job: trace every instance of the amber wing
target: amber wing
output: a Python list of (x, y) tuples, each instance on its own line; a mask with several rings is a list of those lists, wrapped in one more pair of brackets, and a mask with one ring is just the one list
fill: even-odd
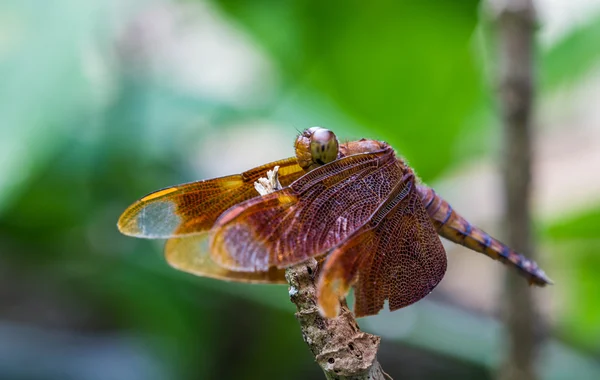
[[(240, 204), (230, 209), (218, 219), (213, 230), (211, 253), (215, 262), (227, 269), (238, 271), (266, 271), (271, 267), (283, 268), (322, 254), (345, 239), (355, 230), (365, 223), (380, 203), (384, 201), (403, 174), (402, 167), (395, 158), (393, 150), (389, 148), (378, 152), (353, 155), (330, 163), (313, 170), (299, 179), (287, 188)], [(169, 242), (172, 249), (176, 249), (178, 244)]]
[(389, 300), (390, 310), (395, 310), (409, 305), (419, 300), (431, 292), (444, 276), (447, 263), (445, 251), (416, 190), (413, 176), (410, 174), (401, 181), (385, 203), (380, 206), (368, 223), (357, 230), (342, 244), (334, 249), (327, 259), (321, 273), (318, 288), (318, 298), (321, 311), (326, 317), (335, 317), (339, 311), (339, 300), (347, 295), (350, 286), (355, 285), (355, 315), (359, 317), (376, 314), (383, 308), (385, 300)]
[(251, 271), (247, 272), (239, 271), (231, 271), (217, 264), (211, 259), (208, 246), (209, 238), (208, 233), (203, 233), (198, 235), (188, 236), (180, 238), (173, 238), (167, 241), (165, 248), (165, 256), (169, 264), (173, 267), (179, 270), (203, 277), (207, 277), (221, 280), (251, 283), (268, 283), (272, 284), (281, 283), (286, 283), (285, 278), (285, 269), (280, 269), (272, 268), (266, 271)]
[(123, 234), (147, 238), (172, 238), (167, 244), (165, 250), (166, 258), (170, 265), (180, 270), (201, 276), (233, 281), (275, 283), (284, 283), (284, 272), (280, 270), (271, 270), (255, 272), (232, 271), (218, 265), (211, 260), (208, 248), (208, 231), (213, 225), (218, 216), (233, 205), (258, 196), (253, 184), (257, 179), (264, 176), (267, 171), (279, 166), (279, 181), (286, 187), (305, 173), (298, 165), (296, 158), (292, 157), (260, 166), (240, 174), (230, 176), (184, 184), (159, 190), (143, 197), (128, 208), (119, 219), (118, 228)]
[(268, 171), (279, 165), (279, 179), (283, 186), (287, 186), (305, 173), (298, 165), (295, 157), (286, 159), (263, 165), (240, 174), (183, 184), (158, 190), (145, 196), (127, 208), (118, 221), (118, 227), (121, 232), (127, 235), (145, 238), (168, 238), (193, 234), (197, 234), (210, 229), (218, 217), (226, 210), (234, 205), (259, 195), (254, 188), (254, 182)]

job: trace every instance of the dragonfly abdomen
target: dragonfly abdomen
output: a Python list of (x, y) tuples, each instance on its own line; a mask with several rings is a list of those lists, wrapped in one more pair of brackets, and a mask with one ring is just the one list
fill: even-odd
[(507, 265), (515, 268), (533, 284), (542, 286), (553, 283), (535, 262), (518, 253), (477, 227), (472, 225), (460, 215), (452, 209), (449, 203), (442, 198), (432, 189), (424, 185), (418, 185), (418, 190), (422, 201), (439, 235), (453, 242), (464, 246), (470, 249), (484, 254)]

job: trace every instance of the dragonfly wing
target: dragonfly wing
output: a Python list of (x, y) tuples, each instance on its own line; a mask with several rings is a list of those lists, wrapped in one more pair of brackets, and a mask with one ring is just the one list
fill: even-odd
[(208, 241), (209, 237), (208, 233), (200, 233), (202, 234), (169, 239), (165, 247), (165, 256), (169, 264), (176, 269), (199, 276), (212, 278), (229, 281), (252, 283), (286, 283), (284, 275), (284, 270), (273, 268), (267, 271), (258, 272), (256, 271), (249, 272), (233, 271), (226, 269), (216, 264), (210, 257)]
[(279, 179), (283, 186), (287, 186), (305, 173), (298, 165), (295, 157), (286, 159), (263, 165), (240, 174), (189, 183), (171, 187), (159, 190), (145, 196), (127, 208), (118, 221), (118, 227), (121, 232), (127, 235), (145, 238), (167, 238), (198, 233), (209, 230), (219, 216), (226, 210), (236, 204), (252, 198), (258, 196), (254, 186), (254, 182), (275, 166), (279, 166)]
[(211, 246), (212, 257), (219, 265), (232, 270), (250, 271), (254, 270), (265, 271), (272, 267), (283, 268), (323, 254), (342, 241), (367, 221), (378, 205), (384, 201), (403, 174), (402, 167), (395, 158), (393, 150), (389, 148), (378, 152), (352, 155), (314, 169), (286, 188), (261, 197), (252, 199), (231, 208), (219, 218), (215, 224)]
[(431, 292), (444, 276), (447, 263), (445, 251), (415, 188), (414, 178), (411, 174), (408, 179), (401, 182), (387, 200), (378, 209), (368, 223), (357, 230), (344, 242), (335, 248), (328, 257), (322, 270), (318, 286), (318, 300), (321, 311), (325, 316), (334, 317), (339, 311), (339, 300), (347, 295), (350, 286), (355, 285), (355, 313), (357, 317), (377, 314), (383, 308), (385, 300), (389, 300), (390, 310), (395, 310), (409, 305), (419, 300)]

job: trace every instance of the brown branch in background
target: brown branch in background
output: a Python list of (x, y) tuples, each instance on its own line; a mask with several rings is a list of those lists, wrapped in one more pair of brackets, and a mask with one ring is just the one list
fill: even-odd
[[(331, 319), (324, 318), (320, 315), (317, 305), (317, 291), (315, 281), (317, 280), (318, 262), (312, 258), (305, 262), (287, 269), (285, 275), (290, 287), (289, 292), (290, 298), (297, 308), (296, 317), (300, 323), (303, 339), (308, 345), (317, 363), (321, 366), (327, 379), (351, 380), (385, 380), (386, 376), (376, 358), (380, 340), (378, 336), (362, 332), (347, 305), (343, 301), (339, 317)], [(269, 171), (266, 178), (261, 178), (255, 184), (256, 190), (262, 195), (266, 194), (281, 188), (277, 176), (278, 166), (273, 171)]]
[[(507, 244), (535, 260), (535, 252), (531, 234), (530, 195), (531, 186), (532, 122), (535, 87), (534, 82), (534, 50), (535, 10), (532, 0), (497, 0), (493, 2), (497, 17), (496, 28), (499, 50), (499, 96), (504, 135), (504, 163), (503, 174)], [(511, 271), (506, 278), (504, 300), (504, 317), (507, 330), (507, 353), (498, 375), (500, 380), (529, 380), (536, 379), (535, 364), (538, 342), (536, 334), (536, 310), (532, 290)]]

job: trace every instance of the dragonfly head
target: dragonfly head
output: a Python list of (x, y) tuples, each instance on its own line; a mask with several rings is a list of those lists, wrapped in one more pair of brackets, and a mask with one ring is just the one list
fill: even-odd
[(309, 171), (317, 167), (333, 161), (338, 157), (339, 144), (336, 136), (332, 131), (319, 127), (312, 127), (307, 129), (296, 139), (295, 150), (298, 163), (304, 170)]

